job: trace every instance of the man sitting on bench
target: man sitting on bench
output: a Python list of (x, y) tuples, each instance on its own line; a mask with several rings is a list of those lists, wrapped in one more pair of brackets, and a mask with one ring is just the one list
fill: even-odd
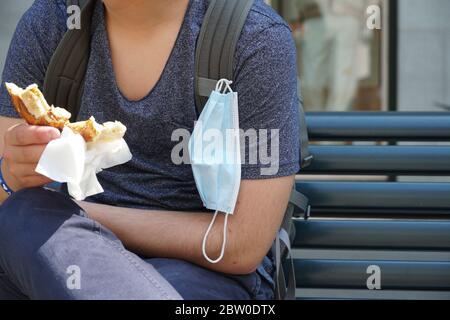
[[(48, 142), (59, 138), (59, 131), (49, 127), (28, 126), (18, 119), (3, 82), (13, 82), (22, 87), (35, 83), (42, 87), (48, 64), (66, 30), (66, 1), (37, 0), (21, 20), (12, 41), (3, 75), (0, 96), (0, 149), (3, 187), (0, 191), (0, 275), (0, 299), (270, 299), (274, 297), (273, 260), (268, 253), (282, 221), (299, 163), (299, 136), (296, 59), (295, 47), (288, 25), (262, 0), (255, 0), (236, 49), (233, 90), (239, 94), (239, 123), (242, 130), (268, 134), (257, 146), (248, 145), (242, 160), (242, 178), (234, 214), (229, 217), (225, 253), (219, 263), (209, 263), (202, 253), (202, 241), (213, 216), (203, 206), (190, 165), (173, 164), (171, 153), (177, 142), (172, 141), (172, 133), (180, 128), (192, 131), (197, 118), (194, 94), (195, 44), (209, 1), (178, 0), (174, 1), (106, 0), (97, 2), (92, 18), (91, 49), (79, 119), (86, 119), (93, 114), (99, 122), (118, 119), (128, 127), (126, 139), (134, 158), (126, 164), (104, 171), (97, 176), (106, 192), (76, 203), (65, 195), (40, 188), (51, 181), (33, 171)], [(219, 257), (223, 240), (224, 214), (219, 214), (207, 242), (206, 253), (211, 257)], [(261, 174), (272, 145), (277, 145), (277, 170), (269, 175)], [(254, 146), (260, 159), (253, 164), (249, 152)], [(81, 277), (70, 286), (70, 277), (75, 273)]]

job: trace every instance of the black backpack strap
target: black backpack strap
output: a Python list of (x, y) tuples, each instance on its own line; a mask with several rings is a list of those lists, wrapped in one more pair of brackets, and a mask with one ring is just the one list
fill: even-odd
[(81, 15), (81, 29), (68, 30), (59, 44), (49, 64), (44, 81), (44, 95), (49, 103), (57, 106), (66, 108), (72, 115), (72, 120), (75, 120), (79, 111), (84, 85), (84, 79), (90, 54), (91, 22), (92, 15), (95, 8), (96, 0), (68, 0), (67, 5), (78, 5), (82, 8)]
[(300, 136), (300, 157), (301, 161), (300, 165), (302, 169), (308, 167), (311, 163), (313, 159), (313, 155), (309, 152), (309, 140), (307, 128), (306, 118), (303, 105), (303, 99), (301, 94), (301, 90), (300, 81), (298, 81), (297, 88), (298, 95), (299, 101), (299, 114)]
[(234, 56), (237, 44), (249, 12), (255, 0), (211, 0), (202, 25), (197, 44), (195, 64), (195, 92), (197, 111), (199, 116), (209, 96), (214, 89), (217, 81), (223, 78), (230, 80), (234, 80)]
[(293, 205), (297, 210), (294, 211), (294, 217), (299, 218), (303, 217), (306, 221), (309, 218), (310, 214), (310, 208), (309, 199), (304, 195), (295, 189), (295, 185), (293, 189), (291, 192), (289, 203)]
[(66, 0), (66, 6), (68, 7), (72, 5), (76, 5), (80, 7), (81, 8), (82, 8), (86, 5), (89, 0)]
[(280, 300), (291, 300), (295, 299), (295, 291), (296, 287), (295, 270), (292, 253), (291, 244), (293, 244), (296, 236), (296, 230), (293, 218), (301, 218), (301, 213), (306, 221), (309, 217), (310, 209), (308, 198), (299, 192), (294, 187), (292, 191), (290, 200), (286, 210), (282, 224), (278, 233), (272, 246), (272, 256), (275, 261), (275, 299)]
[(272, 256), (275, 261), (275, 275), (274, 279), (275, 283), (275, 300), (291, 300), (295, 299), (295, 291), (296, 287), (295, 278), (295, 271), (291, 247), (291, 244), (294, 243), (296, 233), (295, 226), (292, 219), (295, 210), (293, 203), (289, 203), (280, 229), (272, 246)]

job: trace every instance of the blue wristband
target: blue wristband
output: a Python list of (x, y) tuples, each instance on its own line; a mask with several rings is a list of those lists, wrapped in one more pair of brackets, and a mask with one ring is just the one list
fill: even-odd
[(1, 169), (1, 165), (3, 161), (3, 159), (4, 158), (0, 157), (0, 185), (3, 190), (9, 195), (11, 195), (13, 194), (13, 190), (9, 187), (3, 177), (3, 175)]

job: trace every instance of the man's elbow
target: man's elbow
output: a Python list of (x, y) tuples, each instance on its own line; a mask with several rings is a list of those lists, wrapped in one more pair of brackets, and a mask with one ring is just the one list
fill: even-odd
[(251, 250), (235, 250), (230, 256), (226, 267), (227, 271), (226, 272), (230, 274), (241, 275), (251, 274), (251, 273), (255, 272), (261, 263), (264, 257), (267, 252), (263, 254), (259, 254), (254, 252), (258, 250), (253, 250), (249, 252)]

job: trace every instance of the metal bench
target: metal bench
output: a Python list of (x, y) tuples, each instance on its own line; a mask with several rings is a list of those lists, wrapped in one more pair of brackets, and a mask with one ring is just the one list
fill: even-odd
[[(376, 142), (372, 145), (364, 145), (343, 143), (334, 145), (322, 144), (312, 145), (311, 149), (314, 159), (312, 165), (297, 177), (296, 189), (308, 197), (311, 208), (309, 218), (295, 218), (296, 234), (293, 253), (297, 287), (296, 296), (300, 299), (450, 299), (450, 144), (432, 145), (427, 142), (450, 142), (450, 113), (314, 113), (306, 115), (311, 141)], [(438, 178), (442, 182), (420, 182), (431, 176)], [(411, 182), (406, 182), (398, 176), (409, 176)], [(345, 182), (337, 177), (347, 175)], [(325, 181), (320, 175), (327, 175)]]

